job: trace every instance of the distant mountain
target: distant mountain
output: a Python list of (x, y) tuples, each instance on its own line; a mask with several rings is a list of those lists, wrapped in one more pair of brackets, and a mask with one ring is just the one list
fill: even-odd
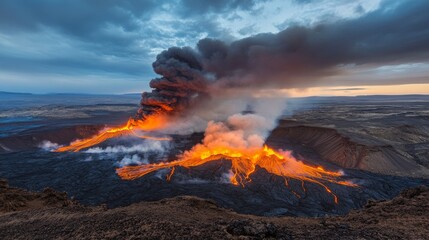
[(31, 93), (24, 93), (12, 92), (0, 91), (0, 95), (34, 95)]
[[(370, 101), (377, 100), (397, 100), (395, 101), (402, 100), (429, 100), (429, 95), (419, 94), (409, 94), (407, 95), (369, 95), (347, 96), (318, 96), (302, 97), (288, 98), (296, 100), (325, 101), (330, 101), (335, 99), (337, 100), (339, 99), (347, 101), (364, 100)], [(141, 95), (141, 93), (134, 93), (112, 94), (102, 94), (80, 93), (46, 93), (42, 94), (28, 93), (14, 92), (0, 91), (0, 96), (9, 96), (13, 95), (24, 96), (92, 96), (96, 97), (109, 96), (127, 96), (132, 97)]]
[(133, 93), (115, 94), (101, 94), (81, 93), (60, 93), (62, 92), (57, 93), (53, 92), (54, 93), (28, 93), (14, 92), (0, 91), (0, 95), (20, 95), (39, 96), (138, 96), (136, 95), (140, 96), (142, 94), (140, 93)]

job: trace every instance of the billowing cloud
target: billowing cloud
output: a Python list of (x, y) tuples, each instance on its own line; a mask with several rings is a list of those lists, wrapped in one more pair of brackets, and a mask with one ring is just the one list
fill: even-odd
[(357, 66), (363, 65), (380, 66), (387, 64), (396, 64), (425, 61), (429, 61), (429, 33), (426, 26), (429, 21), (429, 15), (424, 13), (429, 7), (429, 1), (416, 1), (414, 2), (404, 2), (400, 4), (388, 5), (357, 19), (346, 20), (309, 27), (294, 26), (275, 34), (269, 33), (256, 35), (230, 43), (212, 39), (203, 39), (197, 45), (205, 71), (214, 75), (229, 86), (239, 86), (252, 84), (265, 86), (271, 83), (288, 87), (297, 87), (310, 84), (309, 82), (316, 81), (324, 76), (341, 75), (344, 66), (350, 65)]
[(179, 12), (185, 15), (198, 15), (210, 13), (215, 13), (217, 14), (222, 13), (226, 13), (230, 14), (232, 11), (239, 10), (252, 10), (255, 6), (257, 2), (263, 2), (265, 1), (249, 0), (222, 0), (212, 1), (190, 0), (182, 0), (181, 3), (183, 4), (181, 8), (179, 8)]
[(122, 28), (125, 32), (129, 32), (139, 28), (138, 20), (145, 20), (156, 6), (156, 1), (151, 0), (141, 1), (91, 1), (81, 0), (60, 2), (47, 0), (36, 1), (20, 1), (6, 0), (1, 2), (0, 6), (0, 28), (15, 31), (31, 30), (36, 31), (45, 27), (49, 27), (74, 36), (76, 37), (89, 38), (95, 37), (99, 34), (103, 34), (103, 30), (111, 27), (118, 26)]
[[(79, 89), (79, 85), (94, 86), (102, 84), (104, 80), (113, 83), (111, 92), (120, 91), (141, 91), (140, 86), (146, 86), (145, 82), (160, 73), (151, 71), (151, 64), (158, 53), (173, 46), (197, 46), (195, 50), (197, 60), (202, 67), (200, 74), (211, 81), (215, 79), (219, 87), (261, 86), (304, 87), (316, 84), (335, 85), (359, 85), (359, 80), (368, 85), (377, 82), (384, 84), (414, 82), (426, 82), (427, 73), (419, 71), (417, 76), (410, 69), (407, 79), (391, 79), (388, 71), (378, 74), (372, 83), (362, 72), (370, 72), (380, 67), (427, 62), (427, 32), (425, 28), (429, 19), (424, 10), (428, 8), (428, 1), (383, 1), (379, 6), (377, 1), (360, 0), (353, 3), (344, 0), (326, 1), (291, 0), (211, 1), (180, 0), (174, 1), (92, 1), (82, 0), (59, 2), (44, 0), (38, 1), (6, 0), (0, 2), (0, 77), (4, 90), (21, 89), (33, 81), (34, 89), (47, 84), (54, 91), (67, 91), (71, 89)], [(97, 92), (99, 88), (83, 88), (83, 92)], [(139, 86), (136, 81), (144, 81)]]
[[(154, 71), (162, 77), (151, 80), (150, 85), (153, 91), (143, 93), (140, 111), (140, 116), (150, 115), (154, 113), (180, 113), (191, 108), (207, 99), (221, 98), (228, 88), (246, 89), (255, 87), (259, 89), (274, 87), (290, 88), (314, 86), (325, 77), (346, 75), (344, 66), (351, 66), (355, 68), (363, 66), (379, 67), (388, 64), (397, 64), (424, 61), (429, 61), (429, 33), (426, 28), (429, 18), (425, 11), (429, 6), (429, 2), (422, 1), (386, 6), (356, 19), (351, 19), (309, 27), (295, 26), (275, 34), (271, 33), (260, 34), (228, 43), (221, 40), (206, 38), (199, 41), (195, 50), (188, 47), (173, 47), (160, 53), (153, 65)], [(412, 21), (402, 21), (412, 17)]]
[[(184, 1), (166, 1), (162, 2), (150, 0), (138, 1), (95, 1), (81, 0), (60, 2), (45, 0), (35, 2), (31, 1), (19, 1), (6, 0), (0, 2), (0, 78), (4, 83), (5, 90), (18, 88), (33, 79), (34, 85), (40, 86), (40, 79), (58, 79), (59, 87), (57, 91), (68, 91), (65, 89), (78, 89), (69, 82), (60, 80), (74, 78), (76, 86), (83, 82), (95, 82), (87, 85), (96, 85), (101, 83), (93, 81), (95, 77), (109, 79), (115, 81), (121, 81), (120, 79), (148, 80), (155, 75), (151, 70), (151, 64), (156, 56), (161, 50), (174, 45), (186, 45), (193, 43), (206, 36), (216, 37), (228, 36), (228, 31), (216, 24), (214, 18), (209, 18), (207, 14), (233, 11), (235, 9), (247, 10), (245, 1), (234, 3), (229, 1), (204, 4), (209, 7), (205, 10), (196, 3)], [(201, 12), (200, 16), (190, 16), (191, 12)], [(95, 89), (82, 89), (82, 91), (96, 92)], [(122, 85), (127, 92), (126, 84), (118, 84), (115, 88)], [(142, 89), (135, 89), (134, 93)]]

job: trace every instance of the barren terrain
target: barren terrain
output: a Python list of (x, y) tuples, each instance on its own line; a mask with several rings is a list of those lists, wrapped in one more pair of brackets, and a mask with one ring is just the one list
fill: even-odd
[(4, 180), (0, 188), (0, 234), (3, 239), (50, 239), (54, 238), (97, 239), (173, 239), (312, 239), (426, 239), (429, 234), (428, 222), (429, 200), (429, 190), (426, 186), (406, 190), (392, 200), (386, 201), (371, 201), (361, 210), (353, 211), (346, 216), (314, 218), (280, 217), (261, 217), (238, 214), (230, 210), (219, 208), (213, 201), (187, 196), (171, 198), (155, 202), (143, 202), (120, 208), (108, 209), (101, 207), (86, 207), (67, 199), (65, 193), (59, 193), (49, 189), (41, 193), (29, 193), (24, 190), (9, 188)]
[(420, 177), (429, 178), (429, 104), (425, 97), (404, 97), (396, 99), (385, 97), (358, 97), (342, 99), (341, 103), (334, 103), (327, 99), (319, 103), (317, 107), (311, 109), (299, 111), (289, 117), (285, 118), (279, 122), (279, 126), (273, 131), (268, 141), (272, 140), (275, 145), (286, 145), (292, 143), (298, 143), (309, 147), (317, 152), (323, 159), (345, 168), (352, 168), (390, 175)]
[[(52, 98), (41, 99), (37, 96), (18, 97), (8, 105), (0, 105), (0, 177), (8, 180), (10, 185), (38, 193), (27, 193), (22, 190), (3, 187), (2, 194), (2, 220), (1, 231), (11, 238), (36, 232), (41, 236), (94, 237), (148, 236), (170, 238), (174, 232), (184, 237), (195, 236), (205, 237), (209, 230), (212, 238), (247, 236), (285, 238), (317, 238), (347, 236), (373, 239), (422, 238), (424, 232), (419, 228), (427, 228), (426, 218), (421, 213), (427, 211), (426, 190), (415, 198), (408, 198), (403, 194), (393, 201), (385, 201), (393, 198), (405, 189), (429, 185), (428, 171), (429, 101), (428, 96), (374, 96), (350, 98), (311, 98), (290, 100), (282, 117), (267, 139), (266, 144), (276, 149), (292, 150), (295, 157), (307, 164), (345, 173), (341, 180), (356, 182), (358, 188), (326, 183), (338, 197), (338, 204), (334, 203), (333, 196), (317, 185), (293, 180), (285, 187), (284, 179), (271, 175), (263, 169), (257, 169), (252, 176), (253, 181), (244, 187), (230, 185), (227, 176), (230, 162), (222, 160), (191, 169), (178, 167), (170, 182), (165, 179), (169, 171), (159, 171), (133, 181), (124, 181), (115, 174), (116, 168), (125, 165), (169, 160), (201, 141), (203, 134), (198, 132), (188, 135), (171, 135), (173, 140), (167, 144), (135, 138), (122, 138), (110, 140), (98, 146), (76, 153), (57, 153), (49, 151), (54, 147), (94, 134), (105, 126), (120, 124), (134, 114), (139, 97), (131, 95), (124, 100), (121, 96), (80, 98), (76, 96), (64, 105), (52, 104)], [(377, 201), (376, 208), (365, 207), (370, 199)], [(93, 225), (101, 230), (94, 233)], [(99, 104), (107, 99), (109, 103)], [(185, 220), (184, 215), (192, 216)]]

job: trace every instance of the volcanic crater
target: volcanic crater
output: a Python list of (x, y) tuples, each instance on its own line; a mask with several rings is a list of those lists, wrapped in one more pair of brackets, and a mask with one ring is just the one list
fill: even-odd
[[(376, 103), (349, 98), (340, 105), (336, 99), (320, 100), (305, 99), (306, 105), (312, 108), (293, 112), (294, 101), (286, 113), (267, 137), (265, 144), (273, 149), (292, 150), (292, 156), (310, 166), (321, 167), (329, 171), (344, 173), (338, 179), (356, 184), (356, 188), (323, 181), (338, 199), (337, 204), (331, 194), (319, 184), (289, 178), (287, 186), (283, 177), (274, 175), (264, 169), (257, 166), (249, 181), (242, 186), (231, 185), (231, 161), (222, 158), (193, 168), (175, 167), (174, 175), (170, 176), (170, 169), (153, 172), (132, 181), (125, 181), (117, 176), (116, 171), (124, 163), (134, 165), (157, 163), (161, 160), (171, 161), (203, 140), (204, 133), (195, 133), (188, 135), (172, 135), (166, 150), (160, 151), (155, 145), (143, 152), (138, 146), (151, 145), (152, 140), (124, 137), (109, 140), (95, 147), (79, 152), (67, 152), (59, 153), (43, 150), (43, 143), (66, 144), (73, 140), (91, 136), (104, 127), (99, 121), (98, 115), (90, 114), (96, 112), (100, 105), (91, 105), (81, 110), (77, 107), (69, 106), (70, 111), (82, 111), (89, 116), (82, 118), (55, 119), (50, 116), (39, 116), (37, 123), (42, 125), (1, 138), (0, 176), (8, 179), (11, 185), (37, 191), (49, 187), (66, 192), (81, 203), (91, 205), (106, 204), (109, 208), (123, 206), (142, 201), (154, 201), (182, 195), (190, 195), (213, 200), (220, 206), (241, 213), (270, 216), (317, 216), (345, 214), (352, 209), (362, 208), (369, 199), (390, 199), (404, 189), (419, 185), (429, 185), (427, 163), (429, 158), (423, 153), (427, 150), (428, 128), (425, 114), (429, 104), (416, 96), (414, 102), (395, 103), (396, 112), (399, 105), (404, 110), (393, 117), (385, 113), (392, 110), (384, 106), (392, 100), (380, 97)], [(117, 124), (132, 113), (131, 107), (121, 112), (103, 112), (107, 119), (112, 116), (110, 124)], [(377, 109), (373, 116), (355, 114), (369, 108)], [(344, 117), (344, 111), (358, 116), (352, 121)], [(414, 115), (410, 115), (410, 104), (413, 108)], [(393, 128), (398, 134), (388, 134)], [(297, 105), (304, 100), (295, 100)], [(114, 146), (123, 146), (122, 151)], [(4, 122), (3, 127), (9, 126)]]

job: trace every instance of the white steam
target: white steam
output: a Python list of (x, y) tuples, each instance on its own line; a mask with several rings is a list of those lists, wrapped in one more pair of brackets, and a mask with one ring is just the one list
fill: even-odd
[(219, 180), (220, 183), (225, 184), (231, 184), (230, 178), (231, 179), (233, 177), (234, 173), (233, 174), (232, 170), (230, 170), (227, 172), (222, 174)]
[(142, 159), (138, 154), (133, 154), (132, 156), (128, 155), (127, 155), (117, 164), (121, 167), (129, 165), (136, 165), (147, 164), (150, 162), (146, 159)]
[[(227, 122), (231, 115), (247, 115), (249, 114), (239, 114), (246, 110), (251, 110), (254, 114), (264, 118), (264, 126), (254, 126), (256, 131), (262, 132), (256, 128), (262, 127), (263, 131), (268, 132), (271, 128), (275, 127), (276, 121), (283, 113), (283, 111), (286, 107), (286, 100), (277, 98), (256, 98), (249, 95), (249, 92), (236, 94), (236, 92), (230, 94), (231, 96), (222, 95), (222, 98), (217, 98), (216, 96), (212, 96), (212, 100), (192, 110), (192, 114), (188, 114), (188, 116), (184, 118), (175, 119), (169, 123), (163, 131), (164, 133), (185, 134), (190, 134), (194, 132), (202, 132), (206, 129), (207, 125), (210, 121), (221, 122)], [(266, 136), (266, 132), (261, 135)]]
[(170, 143), (163, 141), (144, 140), (144, 142), (138, 144), (132, 145), (121, 145), (102, 147), (96, 147), (90, 148), (82, 152), (86, 155), (83, 161), (105, 160), (109, 160), (114, 161), (114, 165), (119, 167), (123, 167), (129, 165), (137, 165), (148, 164), (150, 159), (154, 161), (158, 161), (164, 158), (165, 153), (167, 153), (170, 148)]
[(164, 152), (168, 147), (168, 143), (165, 141), (155, 141), (152, 140), (148, 141), (143, 142), (145, 143), (129, 146), (120, 145), (116, 146), (109, 146), (105, 148), (97, 147), (87, 149), (89, 150), (83, 151), (86, 153), (94, 153), (99, 154), (104, 153), (108, 154), (121, 153), (145, 152), (155, 151), (158, 152)]
[(176, 183), (181, 184), (186, 184), (184, 185), (191, 184), (203, 184), (210, 183), (210, 181), (208, 180), (203, 179), (199, 178), (192, 178), (188, 179), (184, 179), (175, 181)]
[(42, 150), (51, 151), (57, 149), (59, 146), (59, 144), (51, 142), (52, 141), (45, 140), (44, 141), (40, 143), (38, 147), (44, 149)]

